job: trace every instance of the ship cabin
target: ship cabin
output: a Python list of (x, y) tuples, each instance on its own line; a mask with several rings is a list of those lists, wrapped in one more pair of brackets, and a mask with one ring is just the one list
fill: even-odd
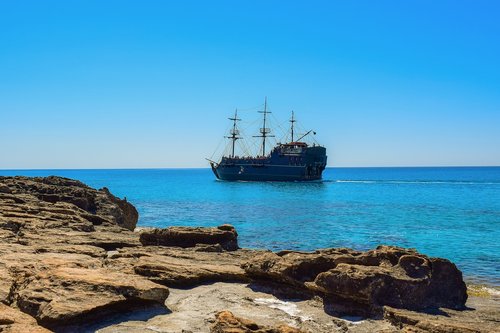
[(302, 155), (304, 151), (308, 146), (305, 142), (289, 142), (291, 143), (282, 144), (277, 147), (278, 150), (279, 148), (280, 155), (291, 156)]

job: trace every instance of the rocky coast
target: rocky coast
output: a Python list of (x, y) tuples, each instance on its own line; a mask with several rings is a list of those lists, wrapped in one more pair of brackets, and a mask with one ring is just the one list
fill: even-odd
[(0, 177), (0, 332), (208, 332), (268, 332), (494, 332), (500, 324), (500, 299), (490, 296), (469, 296), (461, 273), (454, 264), (445, 259), (428, 257), (411, 249), (383, 246), (364, 252), (343, 248), (317, 250), (313, 252), (252, 250), (238, 248), (237, 230), (229, 225), (207, 228), (172, 227), (164, 229), (136, 229), (138, 213), (134, 206), (124, 199), (117, 198), (106, 188), (95, 190), (78, 181), (59, 177), (34, 178), (22, 177)]

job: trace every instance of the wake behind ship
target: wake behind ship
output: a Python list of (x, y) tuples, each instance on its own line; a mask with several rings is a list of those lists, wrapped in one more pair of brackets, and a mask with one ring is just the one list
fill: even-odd
[(218, 179), (233, 181), (307, 181), (320, 180), (322, 177), (322, 173), (326, 166), (327, 160), (326, 151), (325, 147), (315, 144), (310, 145), (300, 140), (315, 132), (310, 130), (298, 139), (294, 141), (294, 125), (296, 121), (292, 112), (290, 132), (291, 136), (291, 140), (286, 143), (279, 143), (266, 155), (266, 142), (268, 137), (275, 137), (271, 133), (271, 129), (266, 127), (267, 117), (270, 112), (267, 109), (267, 99), (264, 104), (264, 110), (258, 112), (263, 114), (263, 125), (260, 129), (259, 135), (253, 137), (261, 138), (261, 153), (257, 156), (245, 156), (243, 157), (235, 156), (235, 143), (242, 138), (236, 124), (240, 120), (236, 111), (234, 117), (228, 119), (234, 121), (230, 133), (226, 138), (230, 139), (231, 149), (230, 153), (222, 156), (219, 162), (209, 160), (213, 172)]

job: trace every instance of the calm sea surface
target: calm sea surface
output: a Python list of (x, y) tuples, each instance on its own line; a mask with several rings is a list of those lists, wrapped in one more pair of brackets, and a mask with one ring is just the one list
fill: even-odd
[(324, 182), (308, 183), (260, 183), (216, 181), (210, 169), (83, 170), (0, 170), (0, 175), (16, 175), (39, 176), (56, 175), (78, 179), (93, 187), (107, 187), (116, 195), (125, 197), (138, 208), (140, 215), (139, 226), (165, 227), (174, 225), (193, 226), (214, 226), (225, 223), (233, 224), (238, 229), (240, 246), (253, 248), (310, 250), (329, 247), (348, 247), (363, 250), (384, 244), (415, 248), (424, 254), (448, 258), (456, 263), (469, 281), (500, 286), (500, 167), (476, 168), (329, 168), (324, 172)]

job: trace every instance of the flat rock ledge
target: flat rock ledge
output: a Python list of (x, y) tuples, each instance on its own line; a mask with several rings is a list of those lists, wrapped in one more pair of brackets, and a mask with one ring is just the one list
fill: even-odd
[[(146, 229), (140, 233), (140, 240), (141, 244), (147, 246), (154, 245), (159, 246), (180, 247), (184, 248), (200, 246), (208, 251), (222, 252), (222, 250), (230, 251), (234, 251), (238, 249), (237, 238), (237, 233), (235, 229), (232, 225), (225, 224), (214, 228), (188, 227), (169, 227), (165, 229)], [(212, 247), (204, 246), (208, 245)]]
[[(150, 229), (134, 232), (138, 218), (137, 209), (124, 199), (117, 198), (105, 188), (96, 190), (78, 181), (59, 177), (0, 177), (0, 332), (65, 332), (90, 322), (100, 322), (119, 313), (124, 314), (136, 307), (165, 306), (169, 296), (169, 288), (191, 288), (213, 283), (247, 283), (249, 288), (258, 283), (261, 289), (282, 299), (310, 299), (322, 306), (325, 315), (333, 321), (344, 315), (360, 315), (378, 320), (386, 333), (388, 324), (393, 332), (488, 332), (500, 321), (497, 309), (487, 312), (467, 308), (467, 290), (460, 271), (448, 260), (428, 257), (413, 250), (387, 246), (364, 252), (347, 249), (328, 249), (311, 252), (285, 251), (274, 253), (269, 251), (238, 249), (236, 229), (229, 225), (207, 228), (172, 227), (165, 229)], [(214, 309), (212, 317), (207, 319), (206, 331), (219, 332), (313, 332), (299, 321), (290, 326), (261, 324), (231, 314), (231, 308)], [(440, 311), (453, 311), (453, 316), (434, 316)], [(341, 332), (356, 331), (355, 326), (341, 328)], [(472, 310), (482, 320), (470, 320)], [(159, 326), (158, 332), (172, 332)], [(237, 307), (239, 301), (233, 301), (232, 306)]]

